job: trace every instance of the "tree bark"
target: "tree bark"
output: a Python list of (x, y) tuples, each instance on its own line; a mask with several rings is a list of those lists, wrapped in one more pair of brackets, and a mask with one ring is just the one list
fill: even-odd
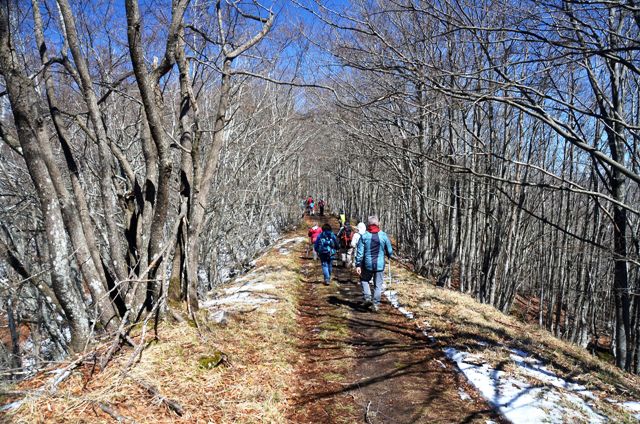
[(10, 36), (9, 7), (0, 7), (0, 72), (4, 76), (8, 95), (24, 159), (37, 192), (42, 216), (44, 220), (45, 238), (48, 244), (52, 286), (69, 323), (71, 334), (70, 347), (75, 351), (82, 350), (89, 336), (89, 319), (80, 295), (74, 287), (70, 273), (69, 250), (62, 215), (54, 186), (43, 158), (41, 146), (50, 142), (44, 120), (39, 111), (38, 96), (31, 80), (26, 76), (15, 51)]

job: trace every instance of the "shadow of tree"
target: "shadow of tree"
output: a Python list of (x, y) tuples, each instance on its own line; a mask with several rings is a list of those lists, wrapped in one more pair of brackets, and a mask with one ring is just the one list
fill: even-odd
[[(330, 368), (332, 363), (348, 360), (355, 364), (354, 372), (347, 381), (329, 387), (320, 384), (297, 398), (295, 403), (297, 408), (323, 401), (329, 401), (345, 394), (371, 396), (370, 402), (378, 402), (376, 418), (367, 417), (367, 422), (429, 422), (440, 423), (459, 422), (463, 423), (480, 422), (490, 419), (496, 422), (504, 422), (487, 403), (471, 402), (461, 409), (451, 405), (462, 404), (457, 388), (466, 383), (465, 379), (438, 349), (431, 347), (433, 343), (412, 323), (394, 309), (384, 306), (381, 313), (372, 313), (359, 298), (360, 294), (359, 286), (353, 284), (348, 270), (336, 269), (337, 293), (329, 293), (322, 298), (307, 297), (300, 302), (299, 314), (310, 322), (325, 323), (336, 328), (349, 328), (349, 334), (346, 339), (342, 337), (300, 335), (298, 348), (306, 355), (314, 366)], [(303, 284), (310, 285), (319, 283), (308, 273)], [(436, 363), (448, 362), (449, 366), (442, 367)], [(352, 348), (345, 354), (345, 344)], [(340, 307), (349, 313), (340, 313)], [(368, 406), (366, 401), (362, 406), (363, 410)]]

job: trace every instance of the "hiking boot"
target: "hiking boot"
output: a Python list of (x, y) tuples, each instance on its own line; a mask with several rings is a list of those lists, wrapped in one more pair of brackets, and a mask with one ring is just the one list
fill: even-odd
[(373, 306), (373, 302), (370, 300), (365, 300), (363, 304), (363, 307), (367, 309), (372, 307)]
[(371, 308), (372, 312), (378, 312), (379, 310), (379, 305), (374, 303)]
[(330, 281), (324, 281), (324, 285), (329, 286), (330, 285)]

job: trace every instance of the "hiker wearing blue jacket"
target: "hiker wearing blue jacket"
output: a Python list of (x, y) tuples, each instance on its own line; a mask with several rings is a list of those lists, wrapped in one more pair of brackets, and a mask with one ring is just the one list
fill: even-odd
[[(368, 219), (367, 232), (362, 235), (358, 241), (356, 257), (355, 261), (356, 265), (356, 272), (360, 277), (365, 304), (366, 307), (372, 307), (373, 311), (377, 311), (379, 307), (382, 291), (383, 280), (385, 264), (385, 256), (391, 259), (393, 252), (390, 240), (386, 234), (380, 230), (378, 216), (370, 216)], [(373, 303), (371, 297), (371, 290), (369, 285), (373, 278), (375, 290), (374, 288)]]
[(314, 248), (320, 258), (322, 267), (325, 285), (329, 286), (332, 272), (332, 262), (339, 246), (336, 236), (332, 231), (331, 225), (327, 223), (322, 226), (322, 233), (317, 238), (314, 244)]

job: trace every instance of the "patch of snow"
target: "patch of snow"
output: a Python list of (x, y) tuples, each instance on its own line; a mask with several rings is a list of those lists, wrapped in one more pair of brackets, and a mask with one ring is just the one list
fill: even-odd
[(509, 349), (512, 353), (510, 356), (519, 369), (529, 376), (558, 388), (564, 389), (592, 399), (596, 398), (594, 394), (587, 390), (585, 386), (573, 383), (558, 377), (551, 371), (546, 368), (541, 361), (530, 357), (529, 353), (514, 349)]
[(463, 388), (459, 388), (458, 391), (459, 396), (463, 401), (467, 401), (471, 400), (471, 397), (467, 394)]
[(622, 407), (625, 411), (634, 415), (634, 417), (640, 421), (640, 402), (638, 401), (630, 401), (626, 402), (623, 402), (621, 405)]
[(626, 413), (630, 414), (634, 417), (640, 422), (640, 401), (620, 401), (616, 399), (612, 398), (605, 398), (606, 401), (619, 407), (625, 411)]
[(274, 302), (278, 299), (271, 297), (257, 297), (254, 293), (246, 292), (239, 292), (226, 297), (211, 299), (203, 303), (204, 307), (208, 308), (216, 306), (229, 305), (237, 305), (241, 304), (246, 305), (259, 305), (261, 304)]
[(249, 282), (238, 286), (236, 285), (223, 289), (225, 293), (229, 295), (238, 293), (243, 292), (257, 292), (269, 290), (274, 289), (274, 286), (271, 284), (260, 282)]
[(530, 356), (529, 353), (526, 352), (522, 350), (515, 348), (510, 348), (509, 351), (514, 354), (525, 358)]
[(295, 244), (305, 242), (307, 242), (308, 238), (306, 237), (299, 236), (299, 237), (290, 238), (281, 240), (277, 243), (275, 247), (277, 248), (281, 248), (289, 244)]
[[(36, 358), (27, 354), (23, 356), (22, 361), (22, 366), (25, 371), (33, 371), (35, 367), (36, 363)], [(22, 345), (23, 352), (33, 352), (35, 347), (32, 337), (29, 335)]]
[[(448, 346), (443, 350), (448, 358), (457, 364), (458, 368), (487, 401), (499, 410), (501, 414), (511, 422), (519, 424), (581, 422), (588, 422), (594, 424), (608, 422), (608, 418), (594, 409), (591, 401), (598, 398), (584, 386), (562, 379), (527, 352), (519, 349), (509, 349), (511, 359), (517, 367), (518, 371), (541, 382), (533, 385), (506, 372), (492, 368), (480, 355), (460, 351)], [(409, 319), (413, 319), (415, 314), (400, 306), (397, 293), (383, 286), (384, 294), (393, 307), (398, 310)], [(606, 399), (610, 402), (616, 404), (640, 421), (640, 401), (619, 402), (614, 399)], [(421, 330), (431, 343), (436, 343), (436, 338), (429, 334), (430, 324), (426, 319)], [(478, 341), (478, 346), (487, 347), (490, 343)], [(462, 393), (466, 394), (461, 387), (459, 393), (462, 399)], [(487, 420), (486, 424), (495, 424), (492, 420)]]
[(400, 305), (396, 291), (389, 290), (385, 290), (384, 293), (385, 296), (392, 305), (396, 309), (409, 319), (414, 319), (414, 314), (410, 311)]
[(271, 239), (277, 239), (278, 235), (279, 237), (279, 232), (275, 225), (271, 224), (269, 224), (265, 229), (266, 233), (270, 236)]
[[(543, 367), (527, 365), (526, 367), (516, 362), (516, 365), (532, 378), (539, 379), (541, 383), (547, 383), (552, 385), (533, 385), (506, 372), (494, 368), (483, 362), (481, 355), (459, 351), (449, 346), (443, 351), (459, 368), (467, 378), (491, 404), (498, 408), (505, 417), (512, 422), (521, 424), (547, 422), (554, 423), (575, 422), (584, 421), (592, 423), (604, 423), (608, 419), (598, 413), (578, 395), (584, 395), (583, 390), (575, 391), (570, 390), (577, 388), (565, 381), (561, 383), (559, 378)], [(525, 358), (520, 355), (512, 354), (521, 360)]]
[(217, 324), (219, 324), (224, 325), (228, 323), (228, 314), (226, 311), (222, 310), (218, 310), (209, 315), (209, 320)]

